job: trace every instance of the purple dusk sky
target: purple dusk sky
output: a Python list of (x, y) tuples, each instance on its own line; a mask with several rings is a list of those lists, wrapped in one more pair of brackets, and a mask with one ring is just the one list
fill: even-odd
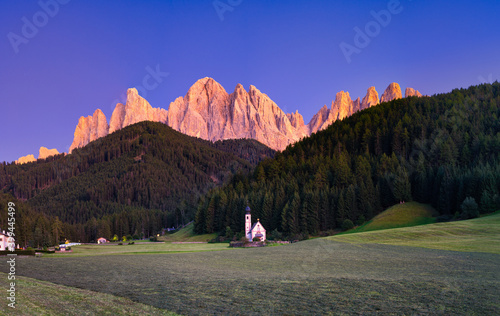
[(10, 162), (29, 153), (37, 156), (40, 145), (68, 152), (79, 117), (90, 115), (99, 107), (109, 120), (116, 102), (122, 102), (127, 88), (144, 86), (143, 81), (150, 71), (158, 68), (164, 74), (156, 86), (153, 81), (142, 95), (155, 107), (166, 108), (177, 96), (183, 96), (196, 80), (205, 77), (212, 77), (231, 93), (239, 82), (247, 89), (252, 84), (268, 95), (287, 113), (299, 110), (306, 123), (326, 103), (329, 107), (338, 90), (348, 91), (353, 99), (364, 96), (368, 87), (375, 86), (380, 95), (391, 82), (398, 82), (402, 88), (412, 87), (427, 95), (451, 91), (455, 88), (495, 81), (500, 77), (500, 24), (498, 16), (500, 1), (425, 1), (421, 0), (381, 1), (261, 1), (257, 0), (153, 1), (42, 0), (38, 1), (10, 1), (0, 3), (0, 87), (1, 91), (0, 160)]

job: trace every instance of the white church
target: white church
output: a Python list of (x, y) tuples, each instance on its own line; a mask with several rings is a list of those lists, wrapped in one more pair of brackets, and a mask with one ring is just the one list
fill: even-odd
[(14, 250), (15, 245), (14, 243), (15, 241), (13, 237), (9, 237), (7, 233), (4, 231), (0, 231), (0, 251), (11, 250), (11, 251)]
[(266, 231), (260, 222), (257, 218), (257, 222), (253, 224), (253, 227), (251, 224), (251, 210), (249, 206), (246, 207), (245, 224), (245, 231), (246, 237), (249, 241), (253, 241), (254, 237), (260, 238), (260, 241), (265, 241), (266, 239)]

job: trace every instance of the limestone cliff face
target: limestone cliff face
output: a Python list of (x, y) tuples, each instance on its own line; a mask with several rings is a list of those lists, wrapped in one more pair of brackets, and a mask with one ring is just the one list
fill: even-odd
[(45, 158), (59, 154), (60, 153), (56, 150), (58, 149), (49, 149), (45, 147), (41, 146), (43, 147), (40, 147), (39, 152), (38, 159), (45, 159)]
[(324, 105), (312, 118), (308, 124), (309, 133), (311, 134), (317, 132), (317, 131), (322, 129), (322, 127), (328, 119), (330, 111), (326, 105)]
[(127, 100), (125, 105), (118, 103), (114, 110), (110, 120), (109, 133), (110, 133), (130, 125), (143, 121), (153, 121), (165, 123), (167, 116), (167, 111), (160, 108), (153, 108), (145, 99), (140, 96), (135, 88), (127, 89)]
[(168, 111), (166, 123), (174, 129), (188, 135), (210, 140), (214, 140), (223, 139), (222, 134), (225, 126), (225, 122), (228, 111), (229, 96), (222, 86), (210, 78), (204, 78), (197, 81), (188, 91), (184, 98), (180, 97), (171, 103)]
[(405, 90), (405, 97), (409, 97), (414, 96), (421, 97), (422, 95), (419, 91), (409, 87), (408, 86)]
[(351, 115), (360, 108), (359, 97), (356, 101), (352, 101), (348, 92), (341, 91), (336, 94), (336, 97), (334, 101), (332, 101), (331, 109), (329, 109), (325, 106), (312, 118), (308, 125), (311, 134), (326, 128), (334, 122), (338, 120), (341, 120)]
[(108, 134), (109, 127), (105, 116), (100, 109), (97, 109), (92, 116), (80, 117), (79, 121), (74, 133), (74, 139), (72, 144), (69, 149), (70, 154), (73, 149), (85, 146), (87, 144), (92, 141), (104, 136)]
[(29, 155), (20, 157), (20, 158), (15, 161), (16, 164), (22, 164), (36, 161), (35, 156), (31, 154)]
[(381, 97), (380, 102), (380, 103), (384, 102), (388, 102), (393, 100), (396, 99), (400, 99), (402, 98), (402, 94), (401, 89), (398, 83), (392, 82), (386, 89)]
[(307, 135), (308, 131), (300, 114), (285, 114), (267, 95), (262, 93), (255, 87), (250, 85), (248, 93), (241, 84), (236, 85), (234, 92), (229, 95), (223, 87), (211, 78), (204, 78), (197, 81), (189, 90), (185, 97), (180, 97), (170, 104), (167, 117), (167, 125), (185, 134), (213, 141), (222, 139), (253, 138), (277, 150), (282, 150), (289, 144)]
[(108, 133), (113, 133), (113, 132), (122, 128), (125, 115), (125, 107), (122, 103), (118, 103), (115, 107), (110, 120), (109, 129)]
[(362, 98), (361, 106), (361, 110), (368, 108), (375, 105), (379, 104), (379, 98), (378, 93), (373, 85), (372, 87), (368, 88), (367, 93), (363, 99)]

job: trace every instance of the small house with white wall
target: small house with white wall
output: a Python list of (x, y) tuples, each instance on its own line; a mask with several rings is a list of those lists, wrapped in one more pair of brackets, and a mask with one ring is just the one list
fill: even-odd
[(265, 241), (266, 239), (266, 231), (261, 223), (259, 219), (257, 219), (257, 222), (253, 224), (253, 227), (251, 224), (251, 210), (249, 206), (248, 205), (246, 209), (245, 220), (245, 235), (248, 240), (251, 241), (256, 237), (260, 239), (260, 241)]
[(0, 234), (0, 251), (10, 250), (14, 250), (15, 246), (15, 241), (13, 237), (9, 237), (7, 233), (5, 231), (1, 231)]

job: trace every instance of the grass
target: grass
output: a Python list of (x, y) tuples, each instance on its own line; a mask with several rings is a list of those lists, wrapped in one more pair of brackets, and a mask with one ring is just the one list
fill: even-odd
[(171, 253), (192, 252), (227, 250), (232, 249), (229, 248), (227, 243), (216, 243), (210, 244), (206, 243), (200, 244), (178, 244), (172, 243), (159, 242), (155, 243), (138, 243), (131, 245), (124, 243), (123, 245), (111, 244), (107, 244), (99, 245), (95, 244), (91, 245), (80, 245), (71, 247), (73, 251), (72, 253), (43, 254), (44, 257), (74, 257), (91, 256), (114, 255), (119, 255), (126, 254), (130, 255)]
[(346, 234), (394, 228), (407, 227), (429, 224), (435, 222), (434, 216), (438, 213), (433, 207), (427, 204), (423, 204), (416, 202), (406, 202), (408, 203), (394, 205), (378, 215), (366, 223), (358, 227), (348, 231), (342, 234)]
[(420, 226), (390, 229), (375, 231), (339, 235), (328, 237), (330, 240), (353, 243), (373, 243), (404, 246), (420, 247), (436, 249), (471, 252), (480, 252), (500, 254), (500, 212), (491, 215), (469, 220), (443, 223), (438, 223)]
[[(178, 314), (133, 301), (127, 298), (66, 286), (38, 280), (30, 278), (17, 276), (15, 281), (16, 283), (16, 308), (7, 307), (7, 300), (3, 297), (0, 310), (0, 315), (113, 315), (162, 315), (173, 316)], [(0, 289), (8, 289), (7, 273), (0, 273)]]
[[(353, 244), (335, 241), (328, 238), (319, 238), (283, 246), (222, 251), (137, 255), (113, 255), (55, 258), (18, 257), (16, 274), (70, 286), (120, 296), (128, 299), (185, 315), (226, 314), (285, 314), (292, 315), (315, 314), (463, 314), (500, 315), (500, 277), (498, 267), (500, 255), (484, 253), (470, 253), (375, 244)], [(0, 263), (0, 271), (7, 272), (7, 266)], [(53, 301), (65, 300), (54, 296)], [(79, 306), (75, 313), (83, 311)]]
[(211, 234), (195, 235), (193, 231), (194, 227), (194, 223), (190, 223), (185, 227), (174, 233), (160, 237), (159, 240), (169, 242), (206, 242), (217, 237), (216, 233)]

